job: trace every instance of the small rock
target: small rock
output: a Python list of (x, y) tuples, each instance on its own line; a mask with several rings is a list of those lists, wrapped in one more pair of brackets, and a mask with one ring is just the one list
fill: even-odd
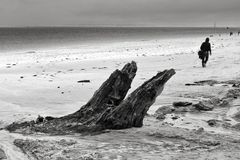
[(190, 102), (183, 102), (179, 101), (181, 102), (174, 102), (173, 105), (175, 107), (183, 107), (188, 106), (193, 104)]
[(90, 83), (90, 80), (81, 80), (79, 81), (77, 82), (79, 83)]
[(203, 81), (198, 81), (194, 82), (195, 84), (202, 85), (208, 85), (212, 86), (219, 83), (218, 81), (214, 80), (201, 80)]
[(175, 116), (172, 117), (173, 120), (175, 120), (181, 117), (175, 115)]
[(184, 84), (187, 86), (197, 86), (199, 84), (189, 83)]
[(217, 120), (212, 119), (207, 121), (208, 125), (212, 127), (217, 125)]
[(173, 112), (174, 111), (175, 111), (174, 107), (170, 106), (161, 106), (163, 107), (159, 107), (155, 113), (156, 115), (161, 114), (165, 115)]
[(207, 101), (200, 101), (199, 103), (195, 104), (194, 103), (194, 107), (198, 110), (203, 111), (212, 111), (214, 108), (214, 106)]
[(224, 121), (232, 121), (229, 119), (224, 119)]
[(37, 120), (36, 118), (36, 123), (42, 123), (44, 121), (44, 117), (43, 117), (39, 115), (38, 116)]
[(50, 116), (46, 116), (45, 119), (46, 121), (50, 121), (56, 118)]
[(240, 87), (240, 83), (236, 84), (238, 83), (234, 84), (233, 83), (232, 87)]

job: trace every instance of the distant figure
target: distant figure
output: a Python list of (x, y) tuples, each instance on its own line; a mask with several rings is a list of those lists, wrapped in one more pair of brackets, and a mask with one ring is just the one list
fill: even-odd
[(238, 31), (238, 35), (240, 35), (240, 31)]
[(230, 36), (234, 35), (233, 34), (233, 32), (230, 32)]
[(206, 38), (205, 42), (203, 42), (200, 48), (201, 49), (200, 53), (201, 51), (201, 56), (200, 57), (202, 60), (202, 67), (206, 67), (206, 64), (208, 60), (209, 56), (209, 53), (211, 55), (212, 54), (211, 51), (211, 44), (209, 42), (209, 38)]

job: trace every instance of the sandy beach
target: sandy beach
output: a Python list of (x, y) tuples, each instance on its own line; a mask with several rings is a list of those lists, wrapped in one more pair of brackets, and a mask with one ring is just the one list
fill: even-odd
[[(240, 123), (240, 119), (233, 118), (240, 110), (239, 96), (224, 107), (216, 107), (211, 111), (168, 113), (163, 120), (156, 119), (155, 112), (159, 107), (172, 106), (173, 102), (186, 101), (195, 104), (200, 101), (215, 98), (222, 99), (228, 91), (234, 88), (228, 81), (232, 80), (240, 82), (240, 36), (224, 34), (210, 37), (210, 42), (212, 46), (212, 53), (206, 68), (201, 68), (201, 62), (197, 54), (200, 44), (205, 40), (206, 36), (170, 38), (125, 42), (115, 42), (103, 44), (92, 44), (59, 49), (30, 51), (16, 54), (0, 54), (0, 62), (0, 127), (3, 128), (13, 122), (21, 122), (29, 120), (35, 120), (38, 115), (59, 117), (76, 111), (90, 99), (95, 92), (114, 70), (120, 69), (127, 63), (133, 61), (137, 62), (138, 70), (136, 76), (133, 81), (129, 93), (160, 71), (173, 68), (177, 72), (167, 83), (162, 93), (148, 111), (149, 115), (144, 120), (144, 126), (140, 128), (134, 128), (123, 130), (116, 130), (93, 136), (69, 135), (61, 136), (50, 136), (46, 134), (23, 135), (16, 133), (10, 133), (4, 129), (0, 130), (0, 147), (5, 153), (8, 160), (43, 159), (47, 160), (74, 159), (217, 159), (224, 157), (223, 159), (235, 159), (239, 158), (240, 131), (235, 126)], [(213, 84), (189, 85), (196, 81), (212, 80), (217, 82)], [(207, 120), (216, 120), (216, 125), (210, 126)], [(82, 80), (89, 80), (89, 83), (81, 83)]]

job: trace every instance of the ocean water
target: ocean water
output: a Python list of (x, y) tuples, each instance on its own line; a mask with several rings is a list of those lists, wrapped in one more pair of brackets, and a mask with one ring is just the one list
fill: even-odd
[(109, 28), (100, 27), (102, 28), (98, 28), (64, 27), (43, 27), (38, 28), (34, 28), (0, 28), (0, 55), (2, 51), (3, 53), (13, 52), (30, 52), (41, 49), (57, 48), (61, 47), (65, 47), (73, 45), (81, 47), (81, 45), (86, 45), (94, 43), (107, 43), (131, 41), (138, 41), (158, 39), (165, 38), (174, 38), (190, 36), (194, 37), (195, 36), (204, 35), (208, 36), (214, 34), (227, 34), (231, 31), (235, 32), (237, 29), (218, 28), (214, 30), (213, 28), (135, 28), (131, 27), (119, 28)]

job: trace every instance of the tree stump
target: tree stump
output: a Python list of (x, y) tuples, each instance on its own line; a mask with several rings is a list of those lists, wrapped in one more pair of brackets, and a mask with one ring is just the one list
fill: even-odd
[(132, 80), (133, 80), (136, 74), (137, 68), (136, 64), (134, 61), (125, 65), (122, 70), (117, 70), (113, 72), (110, 76), (101, 86), (94, 94), (92, 98), (83, 106), (76, 112), (62, 117), (56, 118), (51, 118), (41, 123), (37, 123), (33, 121), (29, 122), (18, 123), (14, 123), (6, 127), (7, 130), (14, 132), (29, 133), (40, 132), (54, 134), (84, 133), (92, 133), (100, 131), (107, 129), (123, 129), (133, 127), (141, 127), (143, 124), (143, 119), (151, 105), (155, 102), (156, 97), (163, 91), (164, 85), (176, 72), (172, 69), (157, 73), (157, 75), (153, 77), (144, 83), (134, 91), (124, 100), (125, 97), (128, 91), (131, 87)]

